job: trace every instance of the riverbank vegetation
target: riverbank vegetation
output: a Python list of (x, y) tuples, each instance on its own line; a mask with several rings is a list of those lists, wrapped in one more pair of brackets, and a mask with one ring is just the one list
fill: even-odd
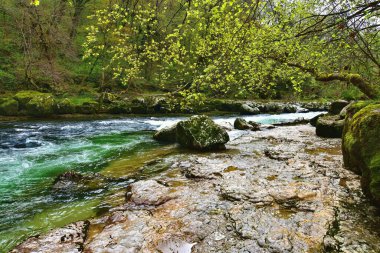
[(134, 96), (141, 93), (166, 94), (189, 103), (202, 103), (207, 97), (250, 98), (297, 98), (310, 99), (343, 97), (347, 99), (376, 98), (379, 90), (380, 63), (379, 54), (379, 1), (303, 1), (295, 1), (183, 0), (156, 1), (94, 0), (11, 1), (7, 0), (0, 3), (0, 34), (2, 41), (0, 45), (0, 87), (2, 93), (28, 89), (72, 96), (87, 94), (94, 97), (104, 90)]

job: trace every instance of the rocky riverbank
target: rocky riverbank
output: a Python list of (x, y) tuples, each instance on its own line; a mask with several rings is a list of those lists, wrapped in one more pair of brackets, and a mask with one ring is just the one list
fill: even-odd
[(380, 242), (378, 225), (380, 221), (375, 210), (361, 194), (359, 177), (342, 167), (341, 140), (320, 138), (315, 135), (315, 129), (308, 125), (280, 127), (257, 132), (251, 131), (229, 131), (230, 138), (225, 151), (196, 153), (183, 152), (165, 157), (145, 166), (166, 165), (167, 169), (152, 178), (133, 183), (122, 193), (117, 193), (125, 196), (125, 204), (113, 209), (107, 214), (101, 217), (72, 224), (64, 228), (54, 230), (47, 234), (31, 238), (17, 247), (11, 252), (191, 252), (380, 252)]
[(0, 115), (7, 116), (51, 117), (61, 115), (73, 115), (77, 114), (86, 115), (109, 114), (113, 115), (126, 114), (147, 114), (151, 115), (156, 114), (192, 114), (195, 112), (220, 112), (239, 113), (245, 115), (253, 115), (263, 113), (289, 113), (315, 111), (326, 111), (330, 103), (318, 102), (273, 102), (269, 101), (263, 102), (220, 99), (208, 99), (204, 104), (191, 107), (181, 107), (179, 103), (171, 100), (165, 96), (152, 96), (128, 98), (109, 93), (103, 93), (96, 97), (63, 97), (55, 96), (50, 93), (43, 93), (35, 91), (21, 91), (13, 95), (5, 97), (0, 97)]

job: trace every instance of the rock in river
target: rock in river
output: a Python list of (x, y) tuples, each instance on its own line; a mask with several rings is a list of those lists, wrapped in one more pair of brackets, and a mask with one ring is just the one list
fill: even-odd
[(317, 119), (316, 128), (316, 132), (317, 136), (331, 138), (340, 138), (342, 135), (343, 127), (344, 123), (344, 119), (340, 119), (340, 115), (324, 115), (326, 116), (322, 116)]
[(247, 130), (249, 129), (253, 131), (257, 131), (260, 130), (260, 124), (257, 123), (252, 121), (247, 122), (245, 119), (241, 118), (236, 118), (236, 120), (234, 122), (234, 128), (238, 130)]
[(173, 126), (165, 128), (162, 129), (156, 132), (153, 137), (155, 140), (163, 142), (174, 143), (177, 141), (177, 129), (176, 131), (177, 125), (173, 125)]
[(107, 178), (97, 173), (88, 174), (84, 174), (71, 170), (61, 174), (56, 178), (52, 187), (54, 190), (68, 193), (77, 191), (79, 192), (95, 190), (107, 187), (108, 183), (116, 179)]
[(349, 102), (344, 100), (340, 100), (332, 102), (329, 108), (329, 113), (333, 115), (337, 115), (341, 112), (343, 108), (349, 104)]
[(216, 150), (225, 148), (224, 144), (229, 141), (229, 136), (227, 132), (222, 128), (213, 122), (212, 119), (207, 116), (203, 115), (198, 116), (191, 116), (188, 120), (179, 122), (176, 127), (177, 133), (177, 140), (179, 144), (185, 147), (197, 150)]

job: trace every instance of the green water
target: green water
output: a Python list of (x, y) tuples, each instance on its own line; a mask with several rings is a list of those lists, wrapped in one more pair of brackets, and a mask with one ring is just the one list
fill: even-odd
[(81, 172), (100, 172), (113, 161), (122, 158), (126, 160), (132, 160), (159, 147), (159, 144), (151, 140), (152, 132), (142, 131), (150, 128), (144, 125), (127, 126), (119, 122), (106, 126), (106, 132), (103, 125), (96, 122), (68, 122), (42, 123), (19, 123), (15, 124), (7, 123), (0, 124), (2, 131), (0, 135), (1, 146), (0, 153), (0, 252), (6, 252), (26, 238), (72, 222), (93, 217), (109, 209), (112, 205), (109, 201), (108, 195), (112, 192), (124, 187), (130, 182), (128, 180), (110, 183), (105, 187), (79, 193), (66, 193), (52, 189), (55, 178), (62, 173), (69, 170), (73, 170)]

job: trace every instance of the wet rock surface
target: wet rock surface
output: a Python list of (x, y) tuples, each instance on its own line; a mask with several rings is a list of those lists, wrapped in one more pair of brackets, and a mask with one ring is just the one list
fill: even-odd
[[(375, 210), (361, 194), (359, 176), (342, 168), (341, 139), (322, 139), (314, 135), (314, 128), (307, 125), (282, 127), (258, 132), (246, 131), (230, 131), (231, 140), (227, 145), (227, 150), (216, 153), (183, 153), (165, 157), (163, 162), (170, 164), (169, 169), (148, 180), (137, 182), (129, 186), (129, 195), (125, 204), (113, 209), (105, 216), (90, 220), (85, 240), (79, 252), (172, 252), (349, 252), (380, 252), (380, 241), (378, 230), (379, 218)], [(61, 243), (52, 239), (47, 242), (45, 238), (54, 238), (55, 234), (64, 232), (64, 227), (37, 239), (30, 239), (16, 248), (23, 249), (36, 245), (36, 253), (46, 248), (46, 252), (60, 252)], [(74, 241), (68, 243), (67, 247), (77, 247)]]
[(24, 243), (15, 248), (11, 253), (22, 253), (29, 252), (40, 253), (53, 252), (57, 253), (59, 252), (66, 253), (83, 252), (83, 244), (86, 238), (87, 230), (89, 225), (89, 221), (81, 221), (76, 223), (69, 225), (63, 228), (57, 229), (44, 236), (31, 237)]

